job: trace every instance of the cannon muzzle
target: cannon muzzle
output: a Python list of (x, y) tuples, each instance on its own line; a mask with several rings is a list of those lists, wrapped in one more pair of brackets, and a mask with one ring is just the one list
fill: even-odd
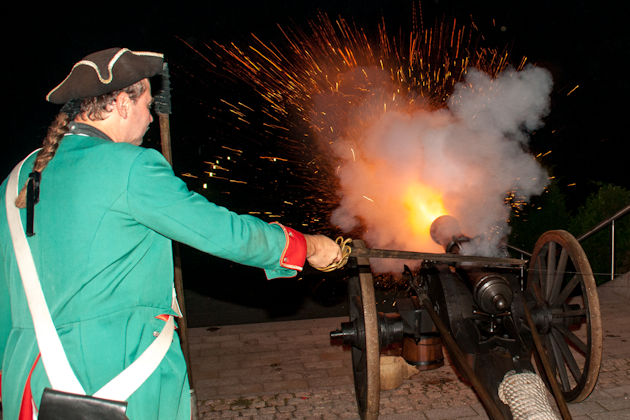
[(459, 254), (461, 247), (461, 243), (468, 242), (470, 238), (462, 234), (458, 221), (453, 217), (449, 215), (442, 215), (435, 219), (430, 226), (430, 235), (434, 242), (435, 242), (443, 247), (447, 253)]

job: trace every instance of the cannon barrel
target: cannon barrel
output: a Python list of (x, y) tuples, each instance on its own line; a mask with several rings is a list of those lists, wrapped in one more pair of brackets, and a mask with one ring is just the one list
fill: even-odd
[(504, 312), (509, 310), (512, 303), (513, 295), (509, 282), (505, 277), (497, 273), (474, 271), (476, 272), (469, 272), (468, 276), (473, 286), (473, 296), (474, 300), (482, 311), (487, 313), (494, 314)]
[(434, 242), (442, 246), (448, 254), (449, 253), (458, 254), (461, 248), (461, 243), (471, 239), (462, 234), (459, 223), (456, 218), (449, 215), (442, 215), (433, 221), (430, 227), (430, 235)]
[[(503, 276), (495, 272), (486, 272), (470, 268), (465, 270), (473, 288), (473, 297), (475, 302), (481, 311), (491, 314), (496, 314), (501, 313), (509, 309), (511, 305), (513, 296), (511, 287), (508, 280)], [(430, 228), (430, 235), (434, 241), (444, 247), (447, 253), (459, 254), (461, 250), (461, 244), (471, 239), (462, 233), (459, 223), (456, 218), (449, 215), (442, 215), (434, 220)]]

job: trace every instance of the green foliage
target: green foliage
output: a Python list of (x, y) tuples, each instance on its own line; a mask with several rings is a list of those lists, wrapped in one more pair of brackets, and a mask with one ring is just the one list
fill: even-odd
[(550, 230), (567, 229), (569, 217), (569, 213), (565, 205), (566, 201), (565, 197), (556, 183), (552, 183), (540, 196), (535, 197), (525, 206), (522, 209), (513, 211), (510, 219), (511, 233), (508, 242), (512, 245), (516, 246), (531, 253), (538, 238), (545, 232)]
[[(566, 229), (577, 238), (630, 204), (630, 191), (621, 187), (608, 184), (600, 184), (598, 190), (589, 196), (583, 204), (573, 212), (566, 208), (566, 198), (556, 183), (552, 183), (541, 196), (533, 198), (531, 203), (517, 211), (513, 211), (510, 222), (511, 232), (509, 239), (510, 244), (531, 252), (537, 239), (545, 232), (551, 230)], [(611, 265), (611, 229), (609, 225), (581, 242), (590, 262), (598, 285), (610, 279)], [(630, 213), (615, 221), (615, 272), (620, 274), (630, 271)]]
[[(569, 231), (577, 237), (585, 233), (604, 220), (612, 216), (620, 210), (630, 205), (630, 191), (618, 186), (608, 185), (601, 185), (597, 192), (588, 197), (584, 205), (579, 208), (569, 224)], [(598, 284), (609, 280), (611, 269), (611, 227), (607, 226), (598, 232), (585, 239), (581, 243), (589, 259)], [(630, 270), (630, 213), (615, 221), (615, 272), (620, 274)]]

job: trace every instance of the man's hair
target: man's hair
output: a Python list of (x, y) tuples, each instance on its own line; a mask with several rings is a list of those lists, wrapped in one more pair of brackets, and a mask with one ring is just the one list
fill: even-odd
[(79, 114), (84, 114), (89, 120), (101, 120), (104, 118), (103, 114), (107, 112), (107, 107), (112, 104), (120, 93), (127, 93), (131, 100), (135, 103), (139, 97), (143, 94), (146, 88), (144, 83), (139, 81), (125, 88), (108, 93), (97, 97), (87, 98), (81, 100)]
[[(73, 111), (63, 111), (59, 113), (49, 127), (46, 135), (42, 143), (42, 148), (37, 154), (33, 168), (33, 172), (37, 172), (41, 174), (47, 165), (54, 156), (62, 139), (69, 130), (68, 125), (74, 118), (78, 114), (83, 114), (91, 121), (104, 119), (104, 115), (107, 111), (107, 107), (113, 103), (118, 95), (123, 92), (128, 94), (131, 100), (135, 103), (140, 96), (144, 93), (146, 86), (141, 80), (129, 86), (97, 97), (82, 99)], [(15, 203), (17, 207), (24, 208), (26, 205), (26, 192), (28, 180), (20, 191)]]

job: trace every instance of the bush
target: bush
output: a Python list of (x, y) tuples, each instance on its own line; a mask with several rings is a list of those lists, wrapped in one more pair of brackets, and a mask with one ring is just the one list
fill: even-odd
[[(571, 213), (566, 206), (567, 199), (556, 184), (552, 183), (541, 196), (533, 198), (529, 204), (519, 211), (513, 211), (510, 223), (511, 227), (509, 243), (531, 253), (537, 239), (545, 232), (550, 230), (565, 229), (577, 237), (587, 232), (598, 224), (616, 213), (630, 204), (630, 191), (618, 186), (607, 184), (600, 184), (596, 192), (587, 197), (583, 205)], [(595, 234), (580, 242), (588, 257), (598, 284), (610, 280), (611, 264), (611, 227), (608, 225)], [(615, 273), (621, 274), (630, 271), (630, 213), (615, 221)]]
[[(604, 220), (612, 216), (620, 210), (630, 205), (630, 191), (618, 186), (606, 184), (600, 186), (599, 190), (587, 198), (585, 204), (578, 208), (576, 213), (569, 223), (568, 230), (577, 237), (585, 233)], [(611, 229), (610, 224), (591, 236), (585, 239), (581, 243), (589, 259), (598, 284), (602, 283), (610, 279), (611, 265)], [(630, 213), (615, 221), (615, 272), (620, 274), (630, 270)]]
[(538, 238), (545, 232), (550, 230), (567, 229), (568, 227), (569, 213), (566, 207), (566, 199), (557, 184), (553, 183), (539, 196), (535, 197), (525, 206), (519, 210), (515, 209), (512, 213), (510, 221), (511, 231), (509, 239), (509, 243), (531, 253)]

